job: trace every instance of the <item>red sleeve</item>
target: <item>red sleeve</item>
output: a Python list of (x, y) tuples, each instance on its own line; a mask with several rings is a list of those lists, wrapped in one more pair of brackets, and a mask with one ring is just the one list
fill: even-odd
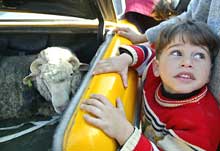
[(141, 135), (140, 139), (139, 140), (137, 145), (135, 146), (134, 151), (153, 151), (153, 148), (150, 142), (145, 136)]
[[(136, 127), (133, 133), (128, 139), (123, 146), (120, 151), (154, 151), (153, 146), (149, 140), (142, 134), (141, 135), (141, 131), (137, 128)], [(154, 147), (156, 148), (155, 145)]]
[(127, 52), (131, 55), (133, 60), (132, 65), (132, 67), (137, 68), (139, 68), (143, 64), (147, 64), (153, 59), (155, 55), (155, 51), (151, 48), (149, 44), (143, 44), (139, 45), (125, 45), (119, 46), (121, 47), (119, 48), (124, 50), (120, 52)]

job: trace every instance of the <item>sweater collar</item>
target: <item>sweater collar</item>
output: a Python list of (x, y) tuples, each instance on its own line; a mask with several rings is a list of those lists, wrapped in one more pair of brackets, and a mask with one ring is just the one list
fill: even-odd
[(159, 85), (156, 90), (155, 97), (156, 101), (162, 106), (167, 107), (175, 107), (184, 105), (198, 102), (200, 100), (206, 95), (207, 91), (207, 87), (206, 85), (200, 89), (198, 90), (193, 91), (192, 93), (184, 94), (171, 94), (165, 91), (162, 85), (163, 84), (159, 84)]
[(190, 93), (184, 94), (174, 94), (167, 92), (162, 84), (161, 83), (161, 88), (160, 86), (159, 91), (161, 91), (161, 95), (169, 99), (182, 100), (188, 99), (199, 94), (202, 88), (201, 88)]

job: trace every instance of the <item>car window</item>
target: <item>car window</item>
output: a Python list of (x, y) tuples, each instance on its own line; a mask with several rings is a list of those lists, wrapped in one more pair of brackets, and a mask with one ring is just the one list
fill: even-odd
[(93, 19), (97, 18), (96, 12), (95, 12), (93, 7), (93, 3), (90, 3), (90, 0), (42, 0), (0, 0), (0, 10), (4, 11), (13, 12), (29, 12), (36, 13), (49, 14), (67, 16), (71, 16), (78, 17), (82, 18)]
[(125, 10), (125, 0), (113, 0), (114, 7), (118, 18), (119, 18), (124, 14)]
[(59, 15), (50, 15), (46, 14), (34, 13), (29, 13), (13, 12), (0, 12), (0, 20), (52, 20), (50, 19), (57, 20), (72, 20), (78, 18), (76, 17), (65, 16)]

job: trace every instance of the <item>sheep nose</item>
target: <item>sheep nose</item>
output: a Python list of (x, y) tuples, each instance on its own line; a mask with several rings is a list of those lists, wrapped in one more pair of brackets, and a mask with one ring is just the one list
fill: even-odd
[(67, 105), (64, 105), (56, 107), (56, 112), (60, 114), (65, 110), (66, 106)]

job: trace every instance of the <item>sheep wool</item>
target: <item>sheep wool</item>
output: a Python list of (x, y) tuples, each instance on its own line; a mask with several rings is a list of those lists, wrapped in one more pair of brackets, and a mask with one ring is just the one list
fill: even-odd
[(81, 82), (82, 73), (79, 68), (81, 64), (77, 57), (67, 48), (61, 47), (49, 47), (49, 48), (42, 50), (39, 55), (37, 59), (33, 61), (30, 67), (31, 72), (30, 75), (26, 76), (23, 81), (25, 84), (29, 80), (35, 80), (36, 82), (36, 87), (39, 92), (47, 101), (51, 101), (55, 111), (58, 113), (62, 113), (62, 112), (65, 108), (70, 100), (70, 96), (74, 95)]

